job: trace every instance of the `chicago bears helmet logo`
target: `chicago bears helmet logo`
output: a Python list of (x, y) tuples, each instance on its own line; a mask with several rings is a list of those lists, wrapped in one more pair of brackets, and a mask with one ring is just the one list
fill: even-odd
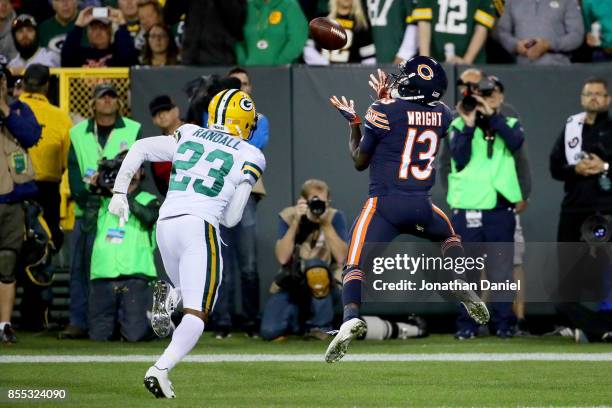
[(434, 75), (432, 68), (425, 64), (420, 64), (417, 68), (417, 72), (419, 76), (425, 80), (429, 80), (433, 79)]
[(239, 103), (240, 106), (243, 110), (248, 111), (252, 110), (253, 108), (253, 103), (250, 99), (244, 98), (242, 98)]

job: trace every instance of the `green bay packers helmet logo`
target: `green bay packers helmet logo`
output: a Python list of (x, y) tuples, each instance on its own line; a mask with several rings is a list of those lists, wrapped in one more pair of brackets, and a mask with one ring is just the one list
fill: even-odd
[(432, 68), (425, 64), (419, 64), (417, 68), (417, 72), (419, 76), (425, 80), (429, 80), (433, 79), (434, 74)]
[(239, 102), (240, 107), (246, 111), (249, 111), (253, 109), (253, 103), (251, 99), (244, 97)]
[(213, 97), (208, 107), (208, 127), (212, 129), (228, 133), (246, 140), (250, 138), (256, 122), (255, 113), (256, 107), (249, 95), (237, 89), (229, 89), (220, 92)]

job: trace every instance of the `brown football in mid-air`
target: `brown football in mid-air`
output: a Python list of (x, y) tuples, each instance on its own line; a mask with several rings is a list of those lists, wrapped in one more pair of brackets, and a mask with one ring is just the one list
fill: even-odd
[(335, 50), (343, 48), (347, 42), (347, 35), (344, 29), (336, 22), (326, 17), (319, 17), (310, 21), (309, 26), (310, 35), (319, 47), (329, 50)]

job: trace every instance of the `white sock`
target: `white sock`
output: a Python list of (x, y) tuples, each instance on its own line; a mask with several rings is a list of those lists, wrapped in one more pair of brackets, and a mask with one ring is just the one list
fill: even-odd
[(192, 350), (197, 343), (204, 330), (204, 322), (199, 318), (190, 314), (185, 314), (181, 322), (176, 329), (173, 334), (171, 342), (162, 355), (154, 365), (159, 369), (167, 369), (169, 371)]
[(0, 322), (0, 331), (3, 331), (5, 326), (5, 325), (9, 325), (11, 323), (9, 322)]

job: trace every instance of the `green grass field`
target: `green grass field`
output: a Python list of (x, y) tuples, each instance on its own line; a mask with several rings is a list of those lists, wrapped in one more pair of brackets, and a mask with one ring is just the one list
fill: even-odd
[[(576, 345), (569, 339), (547, 337), (501, 340), (491, 337), (462, 342), (456, 341), (450, 336), (434, 336), (424, 339), (404, 341), (356, 342), (352, 345), (349, 356), (356, 358), (381, 354), (392, 359), (406, 355), (434, 359), (435, 355), (451, 358), (478, 352), (479, 358), (490, 356), (504, 356), (508, 353), (550, 353), (558, 360), (588, 353), (588, 357), (599, 361), (434, 361), (397, 362), (393, 361), (343, 361), (332, 366), (322, 362), (326, 343), (295, 338), (281, 343), (270, 343), (245, 338), (238, 334), (228, 340), (216, 340), (206, 334), (191, 355), (228, 356), (245, 355), (253, 359), (262, 357), (267, 361), (182, 363), (170, 374), (178, 398), (170, 401), (155, 400), (143, 387), (142, 380), (145, 371), (167, 344), (167, 340), (137, 344), (115, 343), (94, 343), (87, 341), (58, 341), (50, 335), (31, 335), (21, 333), (18, 344), (0, 347), (0, 389), (17, 388), (21, 389), (42, 388), (67, 389), (69, 396), (68, 401), (36, 403), (28, 402), (8, 403), (0, 398), (0, 406), (89, 407), (143, 407), (166, 406), (189, 407), (322, 407), (481, 406), (612, 406), (612, 346), (603, 344)], [(8, 359), (29, 356), (32, 361), (44, 356), (68, 357), (109, 356), (117, 361), (144, 355), (145, 362), (107, 362), (7, 363)], [(275, 355), (287, 358), (298, 355), (320, 356), (321, 362), (273, 362), (264, 356)]]

